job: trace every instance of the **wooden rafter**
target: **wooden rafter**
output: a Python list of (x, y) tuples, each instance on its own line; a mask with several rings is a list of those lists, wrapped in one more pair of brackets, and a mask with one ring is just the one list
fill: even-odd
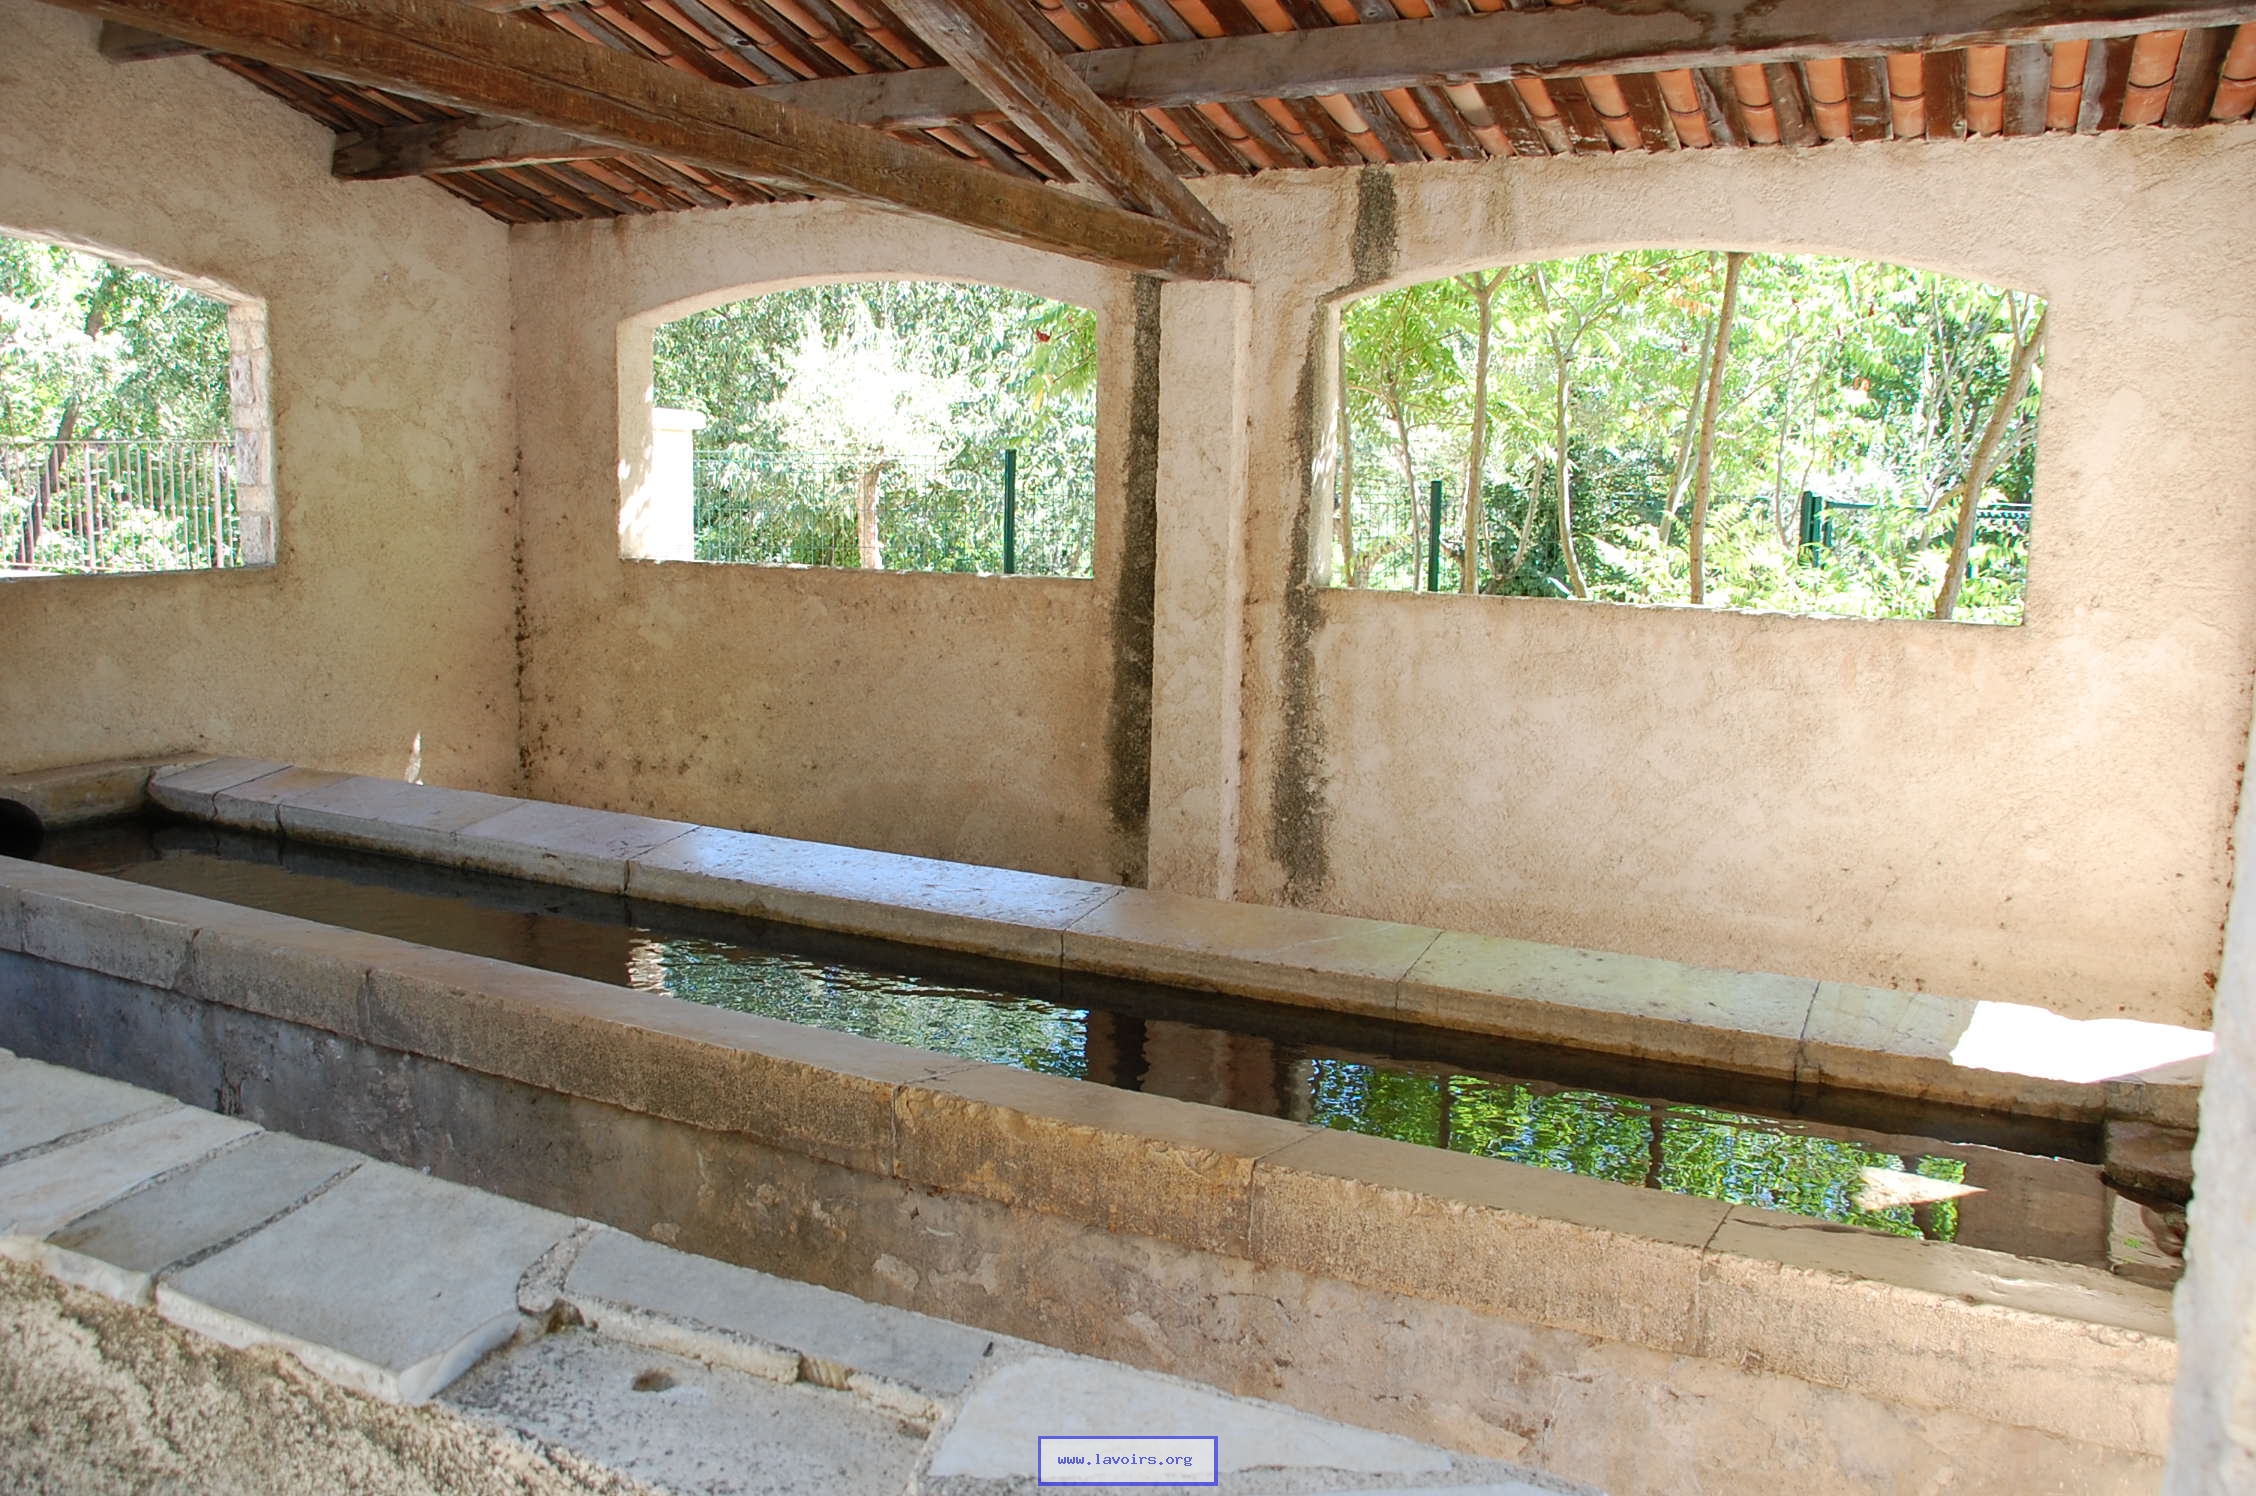
[(1116, 110), (1103, 101), (1007, 0), (892, 0), (891, 8), (923, 42), (953, 65), (954, 71), (1075, 176), (1106, 193), (1126, 208), (1171, 220), (1195, 231), (1220, 236), (1226, 232), (1176, 175), (1163, 166)]
[(331, 164), (335, 176), (352, 180), (387, 180), (497, 167), (604, 159), (618, 154), (617, 150), (559, 130), (491, 117), (473, 117), (350, 133), (338, 136)]
[(714, 83), (449, 0), (54, 0), (68, 8), (195, 43), (211, 50), (372, 87), (446, 106), (552, 128), (632, 154), (644, 154), (815, 195), (843, 198), (944, 220), (1030, 246), (1164, 276), (1211, 277), (1222, 273), (1227, 241), (1184, 226), (1006, 176), (763, 97), (764, 91)]
[[(1795, 62), (1816, 58), (2085, 39), (2256, 21), (2256, 0), (1820, 0), (1668, 0), (1585, 0), (1578, 4), (1111, 48), (1063, 57), (1101, 99), (1123, 109), (1169, 108), (1228, 101), (1349, 94), (1419, 86)], [(784, 84), (774, 96), (852, 122), (891, 128), (915, 128), (967, 118), (993, 106), (954, 68), (933, 68)]]

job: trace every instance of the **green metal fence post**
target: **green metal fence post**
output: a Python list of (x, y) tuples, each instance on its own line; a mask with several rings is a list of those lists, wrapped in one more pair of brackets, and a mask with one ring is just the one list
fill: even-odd
[(1437, 479), (1431, 482), (1429, 492), (1429, 533), (1431, 543), (1429, 553), (1427, 590), (1432, 593), (1440, 591), (1441, 529), (1443, 509), (1443, 482)]
[(1813, 492), (1805, 491), (1802, 497), (1800, 520), (1800, 548), (1796, 559), (1805, 564), (1814, 564), (1820, 559), (1824, 543), (1824, 512), (1827, 500)]
[(1017, 448), (1005, 448), (1003, 454), (1003, 574), (1015, 574), (1016, 556), (1016, 526)]

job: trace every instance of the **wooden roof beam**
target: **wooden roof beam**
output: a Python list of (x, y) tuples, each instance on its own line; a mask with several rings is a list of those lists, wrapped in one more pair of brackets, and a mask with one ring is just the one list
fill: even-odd
[[(163, 34), (116, 22), (104, 22), (98, 40), (98, 51), (111, 62), (139, 62), (173, 57), (209, 55), (209, 49)], [(547, 0), (461, 0), (475, 8), (500, 13), (534, 8)]]
[(1119, 112), (1099, 98), (1008, 0), (891, 0), (891, 9), (928, 46), (949, 62), (960, 76), (1080, 180), (1093, 185), (1128, 209), (1168, 219), (1200, 233), (1222, 235), (1226, 231), (1174, 173), (1161, 163)]
[(626, 154), (647, 154), (792, 190), (936, 218), (1021, 244), (1122, 268), (1171, 277), (1212, 278), (1223, 273), (1228, 241), (1181, 225), (1009, 176), (764, 97), (766, 90), (730, 87), (448, 0), (52, 0), (59, 5), (231, 54), (477, 113), (553, 128)]
[[(1176, 108), (1208, 103), (1360, 93), (1406, 87), (1809, 61), (1818, 58), (2075, 40), (2256, 22), (2256, 0), (1785, 0), (1668, 0), (1585, 0), (1580, 5), (1501, 11), (1096, 50), (1060, 58), (1103, 100), (1121, 109)], [(774, 98), (852, 122), (882, 128), (919, 128), (974, 118), (994, 107), (971, 81), (951, 67), (779, 84), (763, 91)]]

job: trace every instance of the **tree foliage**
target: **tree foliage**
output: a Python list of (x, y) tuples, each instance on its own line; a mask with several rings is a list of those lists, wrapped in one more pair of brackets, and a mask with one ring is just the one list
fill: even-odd
[[(748, 298), (664, 325), (654, 339), (657, 402), (706, 414), (699, 455), (700, 559), (965, 571), (1002, 569), (1002, 452), (1017, 451), (1019, 571), (1088, 576), (1093, 568), (1096, 333), (1093, 313), (985, 284), (917, 281), (830, 283)], [(876, 534), (857, 528), (874, 517)]]
[[(2016, 399), (2014, 362), (2043, 312), (2036, 298), (1923, 270), (1816, 256), (1637, 250), (1507, 268), (1493, 297), (1488, 355), (1482, 359), (1480, 279), (1462, 275), (1366, 297), (1342, 312), (1342, 392), (1351, 481), (1334, 576), (1345, 585), (1422, 586), (1429, 482), (1444, 480), (1452, 513), (1462, 504), (1467, 473), (1482, 475), (1474, 525), (1443, 527), (1444, 588), (1463, 577), (1466, 528), (1478, 530), (1473, 563), (1479, 592), (1640, 602), (1705, 600), (1730, 606), (1882, 616), (1923, 616), (1933, 610), (1949, 563), (1958, 496), (2000, 404), (1999, 441), (1980, 493), (1956, 617), (2018, 621), (2042, 371), (2035, 361)], [(1833, 527), (1831, 544), (1802, 544), (1803, 494), (1815, 493)], [(1715, 347), (1733, 257), (1740, 279), (1723, 349)], [(1694, 494), (1705, 467), (1714, 495), (1696, 531)], [(1693, 536), (1705, 553), (1701, 588), (1692, 586)], [(1477, 429), (1486, 435), (1478, 462), (1469, 451)], [(1705, 417), (1715, 368), (1713, 431)]]
[(71, 436), (79, 439), (153, 437), (218, 440), (229, 437), (227, 310), (224, 305), (155, 275), (65, 248), (0, 236), (0, 441), (51, 440), (67, 408), (77, 407)]
[(162, 570), (224, 564), (234, 556), (238, 537), (231, 468), (227, 308), (154, 274), (56, 246), (0, 236), (0, 565), (45, 572)]

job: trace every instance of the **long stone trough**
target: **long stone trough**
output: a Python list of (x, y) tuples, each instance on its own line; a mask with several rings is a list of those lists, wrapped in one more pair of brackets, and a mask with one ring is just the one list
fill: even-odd
[[(728, 1261), (1629, 1491), (1804, 1492), (1865, 1475), (1955, 1469), (1955, 1491), (2150, 1490), (2157, 1479), (2175, 1367), (2169, 1295), (2093, 1269), (1846, 1228), (887, 1045), (35, 863), (0, 858), (0, 1044)], [(2054, 1116), (2191, 1121), (2198, 1072), (2183, 1065), (2084, 1079), (1965, 1066), (1940, 1045), (1979, 1019), (1924, 995), (1878, 994), (1286, 910), (1237, 906), (237, 759), (154, 773), (147, 793), (175, 813), (437, 862), (943, 947), (1786, 1076), (1816, 1076)]]

